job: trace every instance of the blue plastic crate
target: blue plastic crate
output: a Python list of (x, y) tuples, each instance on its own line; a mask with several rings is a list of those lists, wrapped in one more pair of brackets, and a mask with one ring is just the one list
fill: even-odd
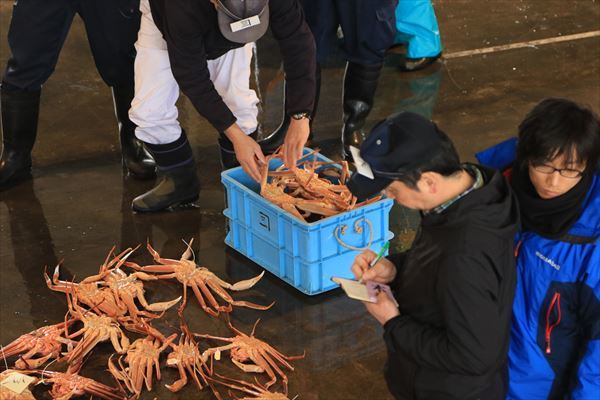
[[(331, 276), (351, 277), (350, 265), (359, 251), (350, 248), (364, 248), (371, 240), (371, 249), (377, 252), (386, 241), (394, 236), (389, 230), (389, 213), (393, 202), (389, 199), (384, 199), (368, 205), (311, 223), (301, 221), (292, 215), (261, 197), (259, 184), (252, 179), (239, 167), (222, 172), (222, 180), (227, 192), (227, 209), (223, 212), (229, 220), (230, 231), (225, 239), (225, 243), (304, 293), (311, 295), (318, 294), (339, 286), (330, 280)], [(281, 160), (271, 160), (270, 169), (274, 169), (281, 165)], [(318, 159), (324, 161), (332, 161), (319, 154)]]

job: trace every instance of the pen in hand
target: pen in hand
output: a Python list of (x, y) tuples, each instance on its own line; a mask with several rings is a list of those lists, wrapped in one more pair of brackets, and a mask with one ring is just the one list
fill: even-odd
[[(382, 247), (378, 253), (375, 259), (371, 261), (369, 265), (369, 269), (375, 266), (381, 259), (389, 248), (390, 244), (388, 240)], [(363, 284), (363, 278), (361, 277), (358, 282)]]

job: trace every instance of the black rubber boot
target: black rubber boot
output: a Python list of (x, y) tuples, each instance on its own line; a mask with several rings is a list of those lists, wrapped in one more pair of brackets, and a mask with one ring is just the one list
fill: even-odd
[[(283, 143), (290, 123), (291, 117), (286, 113), (287, 107), (285, 90), (287, 89), (284, 81), (284, 92), (283, 96), (284, 102), (282, 121), (278, 128), (267, 137), (259, 142), (264, 154), (271, 154), (277, 150)], [(309, 141), (314, 138), (314, 134), (312, 126), (316, 113), (318, 105), (321, 83), (321, 68), (319, 64), (317, 64), (316, 75), (316, 88), (314, 105), (311, 113)]]
[[(222, 171), (237, 167), (240, 165), (236, 157), (233, 144), (227, 137), (224, 133), (220, 132), (218, 141), (220, 149), (220, 156)], [(255, 140), (257, 137), (258, 129), (249, 135), (249, 136)]]
[(32, 164), (31, 153), (36, 139), (41, 90), (33, 91), (12, 91), (2, 90), (0, 94), (1, 119), (2, 123), (3, 143), (2, 155), (0, 159), (0, 188), (5, 189), (31, 177), (31, 168)]
[(120, 140), (122, 155), (122, 161), (124, 172), (137, 179), (149, 179), (156, 176), (156, 164), (150, 152), (145, 148), (144, 143), (135, 137), (135, 131), (136, 125), (129, 119), (128, 112), (132, 100), (134, 96), (134, 87), (129, 87), (113, 86), (112, 91), (113, 95), (115, 112), (119, 127)]
[(344, 110), (342, 133), (342, 141), (345, 159), (352, 158), (348, 146), (354, 146), (359, 148), (367, 135), (363, 130), (366, 119), (373, 106), (374, 97), (383, 64), (365, 65), (349, 62), (347, 64), (344, 80), (343, 101), (343, 112)]
[(135, 198), (132, 203), (132, 209), (137, 212), (155, 212), (168, 209), (172, 210), (195, 201), (199, 197), (200, 186), (191, 149), (183, 130), (180, 138), (174, 142), (160, 145), (146, 144), (147, 149), (151, 152), (157, 164), (157, 183), (153, 189)]

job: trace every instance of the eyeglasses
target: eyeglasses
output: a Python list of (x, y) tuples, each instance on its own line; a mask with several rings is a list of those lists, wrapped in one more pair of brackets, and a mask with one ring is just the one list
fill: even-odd
[(566, 178), (577, 178), (582, 176), (583, 172), (578, 170), (566, 168), (560, 169), (549, 165), (543, 164), (535, 165), (537, 164), (532, 164), (532, 167), (537, 171), (544, 174), (553, 174), (556, 170), (562, 176)]

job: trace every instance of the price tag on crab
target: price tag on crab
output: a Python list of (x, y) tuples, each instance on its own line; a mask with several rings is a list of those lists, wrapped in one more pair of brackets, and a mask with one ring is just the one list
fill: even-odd
[(221, 351), (219, 350), (218, 349), (215, 353), (215, 360), (218, 361), (221, 359)]
[(17, 372), (13, 372), (0, 382), (0, 386), (4, 387), (17, 394), (21, 394), (25, 390), (27, 389), (30, 384), (37, 380), (35, 377), (30, 376)]

